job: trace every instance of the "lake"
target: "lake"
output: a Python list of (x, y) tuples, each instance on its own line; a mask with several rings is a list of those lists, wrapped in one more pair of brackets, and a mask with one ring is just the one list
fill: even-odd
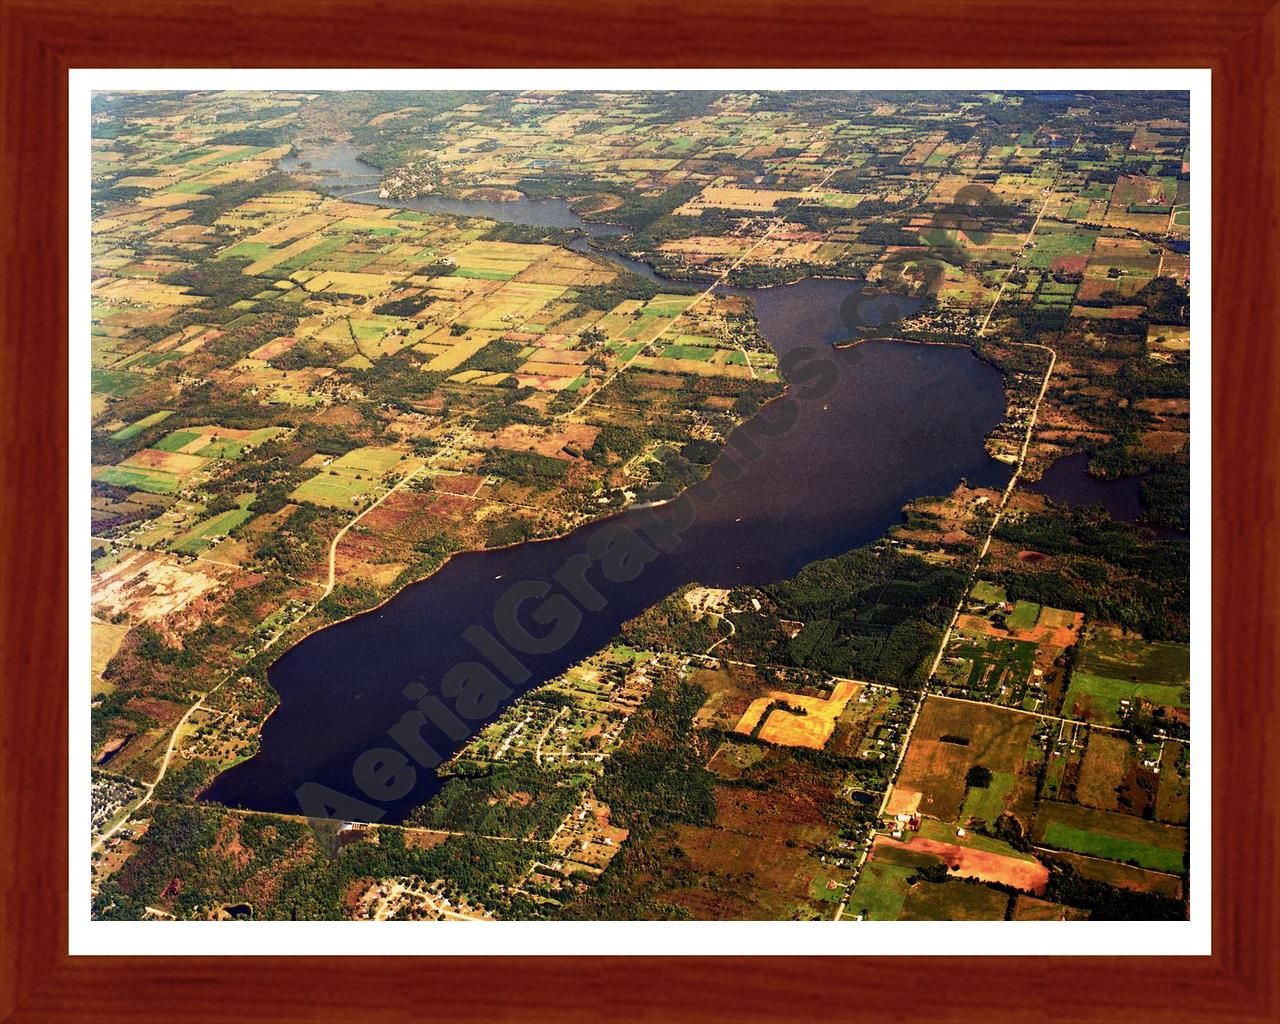
[[(510, 683), (510, 693), (463, 734), (426, 723), (417, 751), (447, 758), (512, 701), (609, 643), (624, 622), (691, 581), (710, 586), (760, 585), (792, 577), (803, 565), (868, 544), (900, 520), (903, 503), (920, 496), (950, 492), (959, 481), (1003, 488), (1012, 469), (986, 455), (983, 439), (1006, 414), (1002, 375), (966, 348), (876, 340), (839, 350), (831, 344), (849, 337), (848, 311), (862, 293), (855, 282), (814, 279), (753, 292), (761, 330), (788, 369), (789, 391), (736, 429), (708, 477), (665, 506), (626, 510), (555, 539), (457, 555), (430, 577), (410, 585), (377, 609), (311, 634), (283, 654), (268, 672), (282, 702), (263, 726), (260, 753), (222, 773), (200, 798), (253, 809), (298, 813), (298, 787), (311, 782), (363, 799), (353, 780), (353, 767), (366, 751), (398, 748), (387, 734), (421, 702), (442, 694), (450, 670), (477, 664)], [(430, 766), (401, 772), (406, 783), (376, 805), (383, 821), (397, 821), (440, 789), (441, 781)], [(526, 588), (533, 595), (509, 617), (495, 610)], [(527, 638), (566, 626), (549, 650)], [(523, 629), (524, 647), (514, 652), (506, 640), (513, 621)], [(335, 817), (362, 817), (358, 811), (335, 810)]]
[[(1150, 474), (1144, 473), (1103, 480), (1088, 473), (1089, 453), (1083, 452), (1065, 456), (1055, 461), (1037, 482), (1022, 482), (1021, 487), (1072, 507), (1095, 506), (1103, 508), (1112, 519), (1131, 524), (1140, 522), (1145, 510), (1141, 494), (1142, 483)], [(1157, 538), (1175, 540), (1186, 539), (1188, 534), (1183, 530), (1143, 523)]]
[(1113, 479), (1103, 479), (1089, 475), (1087, 468), (1090, 457), (1088, 453), (1076, 453), (1057, 459), (1045, 472), (1039, 481), (1023, 484), (1024, 489), (1035, 492), (1070, 506), (1101, 506), (1115, 520), (1134, 523), (1143, 512), (1141, 497), (1141, 483), (1145, 475), (1135, 475)]
[(593, 239), (619, 234), (625, 230), (621, 225), (593, 223), (583, 220), (563, 198), (502, 200), (456, 199), (431, 194), (405, 199), (383, 199), (378, 196), (381, 169), (358, 158), (358, 147), (344, 143), (334, 143), (330, 145), (302, 147), (297, 155), (283, 158), (278, 162), (279, 169), (292, 173), (320, 175), (320, 187), (327, 192), (367, 204), (413, 210), (419, 212), (483, 218), (515, 224), (580, 230)]

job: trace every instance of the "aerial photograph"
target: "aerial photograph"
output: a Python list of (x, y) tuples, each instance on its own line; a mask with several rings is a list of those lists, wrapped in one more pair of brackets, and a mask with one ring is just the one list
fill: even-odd
[(1175, 91), (432, 90), (96, 91), (90, 112), (91, 224), (90, 338), (73, 336), (91, 402), (91, 508), (87, 664), (71, 684), (92, 747), (77, 744), (91, 852), (92, 921), (1185, 921), (1190, 914), (1191, 850), (1190, 96)]

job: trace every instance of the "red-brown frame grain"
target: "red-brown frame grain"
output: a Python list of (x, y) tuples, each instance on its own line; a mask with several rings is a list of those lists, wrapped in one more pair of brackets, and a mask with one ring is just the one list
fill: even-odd
[[(484, 5), (396, 0), (185, 0), (0, 0), (4, 90), (0, 148), (0, 237), (3, 241), (0, 495), (3, 500), (0, 615), (0, 1019), (16, 1021), (401, 1020), (430, 1015), (439, 1019), (593, 1021), (605, 1016), (654, 1020), (831, 1020), (908, 1013), (926, 1021), (1108, 1021), (1155, 1013), (1172, 1022), (1280, 1020), (1277, 765), (1266, 744), (1277, 729), (1277, 454), (1276, 245), (1280, 159), (1276, 138), (1280, 64), (1280, 10), (1271, 1), (949, 0), (696, 4), (683, 0), (499, 0)], [(71, 958), (66, 954), (67, 459), (67, 71), (70, 67), (201, 67), (662, 67), (1208, 67), (1213, 70), (1214, 492), (1213, 777), (1218, 828), (1214, 837), (1213, 956), (1196, 958), (806, 958), (768, 964), (746, 959), (396, 958)]]

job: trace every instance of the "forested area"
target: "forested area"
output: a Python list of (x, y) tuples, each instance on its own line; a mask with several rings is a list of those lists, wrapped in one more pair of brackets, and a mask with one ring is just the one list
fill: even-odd
[(120, 871), (104, 881), (95, 900), (95, 911), (101, 919), (141, 919), (147, 906), (165, 899), (178, 917), (203, 917), (225, 904), (248, 902), (256, 918), (278, 920), (329, 920), (349, 917), (352, 893), (376, 879), (405, 875), (448, 879), (447, 893), (465, 894), (500, 912), (531, 911), (522, 897), (505, 894), (502, 883), (518, 878), (537, 851), (528, 843), (452, 837), (429, 849), (407, 848), (401, 828), (379, 828), (376, 844), (364, 841), (342, 846), (336, 841), (337, 822), (327, 823), (315, 832), (304, 822), (267, 815), (241, 814), (214, 807), (160, 803), (156, 808), (139, 850)]
[(481, 835), (509, 836), (525, 839), (548, 839), (581, 797), (582, 781), (562, 773), (546, 770), (529, 763), (514, 762), (510, 764), (495, 765), (476, 772), (459, 773), (448, 779), (434, 799), (411, 812), (405, 824), (454, 831), (465, 831)]
[(887, 548), (871, 547), (806, 566), (793, 580), (764, 587), (780, 618), (802, 621), (805, 626), (796, 637), (775, 648), (780, 662), (842, 676), (872, 680), (914, 689), (923, 686), (931, 657), (967, 579), (967, 570), (939, 565)]
[(1010, 600), (1026, 600), (1055, 607), (1084, 610), (1091, 619), (1116, 622), (1152, 640), (1187, 640), (1189, 636), (1189, 545), (1186, 541), (1154, 540), (1142, 527), (1116, 522), (1099, 509), (1051, 505), (1046, 511), (1001, 521), (994, 538), (1022, 548), (1053, 556), (1052, 566), (1031, 571), (1004, 571), (997, 581), (1005, 587)]

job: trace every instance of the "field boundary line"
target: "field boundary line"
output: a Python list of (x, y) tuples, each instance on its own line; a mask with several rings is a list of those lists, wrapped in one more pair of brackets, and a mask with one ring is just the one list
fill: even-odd
[[(144, 786), (144, 794), (120, 812), (119, 820), (91, 843), (91, 852), (99, 850), (144, 806), (151, 801), (155, 791), (167, 772), (182, 728), (196, 711), (201, 709), (209, 698), (241, 671), (243, 664), (235, 667), (217, 683), (202, 695), (181, 717), (170, 734), (165, 754), (155, 778)], [(329, 570), (328, 581), (321, 596), (314, 601), (291, 623), (280, 630), (255, 654), (259, 654), (271, 648), (288, 630), (290, 626), (302, 621), (322, 602), (330, 596), (336, 583), (336, 549), (341, 540), (352, 527), (425, 469), (429, 461), (408, 472), (377, 499), (349, 521), (336, 533), (329, 546), (328, 557)]]
[[(890, 800), (922, 709), (929, 695), (928, 684), (936, 673), (953, 631), (988, 552), (993, 535), (1001, 520), (1023, 471), (1027, 454), (1040, 409), (1057, 362), (1057, 352), (1048, 345), (1026, 342), (1015, 344), (1048, 352), (1050, 357), (1038, 392), (1027, 419), (1027, 424), (1018, 458), (966, 581), (965, 587), (951, 615), (904, 734), (877, 813), (877, 821), (882, 818)], [(872, 849), (875, 833), (874, 828), (858, 858), (851, 883), (836, 909), (832, 920), (840, 920)], [(1019, 264), (1016, 257), (1006, 271), (1000, 288), (974, 338), (983, 336), (1000, 301), (1009, 277)], [(1023, 251), (1031, 241), (1052, 195), (1060, 173), (1047, 188), (1038, 215), (1023, 241)]]
[[(785, 223), (790, 211), (779, 213), (770, 220), (764, 232), (701, 292), (697, 293), (677, 316), (671, 318), (661, 331), (647, 342), (621, 366), (602, 381), (600, 385), (563, 416), (574, 416), (624, 372), (658, 340), (671, 330), (677, 320), (694, 308), (725, 282), (729, 275), (735, 270), (757, 249), (772, 236), (775, 230)], [(831, 178), (845, 168), (852, 158), (852, 154), (835, 165), (821, 180), (798, 191), (799, 196), (808, 196), (824, 187)], [(756, 379), (755, 371), (748, 358), (747, 364), (752, 379)], [(802, 197), (796, 204), (796, 209), (806, 204)], [(819, 131), (812, 141), (822, 138), (823, 133)]]
[[(996, 704), (991, 702), (938, 693), (927, 694), (935, 699), (952, 701), (994, 708), (1014, 713), (1036, 717), (1044, 720), (1082, 726), (1092, 730), (1130, 735), (1132, 731), (1121, 727), (1110, 726), (1074, 718)], [(1190, 745), (1190, 740), (1172, 736), (1162, 736), (1158, 738), (1162, 742), (1178, 742)]]

